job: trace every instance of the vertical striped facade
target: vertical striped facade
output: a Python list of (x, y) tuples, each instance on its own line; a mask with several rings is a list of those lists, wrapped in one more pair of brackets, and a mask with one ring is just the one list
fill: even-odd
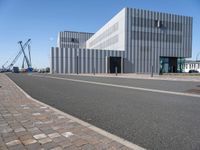
[[(109, 69), (108, 71), (107, 65), (108, 66), (107, 62), (107, 58), (111, 56), (119, 57), (123, 58), (124, 56), (124, 51), (101, 50), (95, 49), (87, 49), (67, 48), (56, 48), (52, 47), (51, 50), (51, 72), (54, 73), (58, 73), (62, 74), (69, 73), (94, 73), (108, 73)], [(123, 67), (123, 63), (122, 61), (122, 65)]]
[(65, 47), (74, 48), (85, 48), (86, 46), (85, 44), (88, 39), (94, 34), (92, 33), (82, 32), (66, 31), (62, 31), (64, 32), (59, 32), (57, 42), (57, 47), (62, 48), (67, 48)]
[[(125, 57), (126, 59), (124, 71), (128, 73), (130, 72), (141, 73), (150, 73), (153, 65), (154, 73), (159, 73), (160, 65), (160, 57), (169, 57), (186, 58), (191, 57), (192, 53), (192, 17), (183, 16), (172, 14), (156, 12), (139, 9), (131, 8), (126, 8), (126, 37)], [(156, 21), (160, 21), (162, 25), (160, 28), (156, 27)]]
[[(153, 72), (158, 74), (160, 72), (161, 62), (160, 63), (162, 57), (173, 58), (179, 59), (180, 58), (189, 58), (192, 54), (192, 25), (193, 21), (192, 17), (178, 15), (131, 8), (125, 8), (121, 11), (95, 34), (78, 32), (60, 32), (58, 38), (58, 48), (51, 48), (51, 70), (55, 73), (77, 73), (77, 65), (79, 73), (92, 73), (95, 68), (95, 73), (108, 73), (108, 65), (107, 58), (111, 56), (116, 57), (118, 56), (122, 58), (123, 73), (149, 73)], [(121, 41), (124, 44), (117, 43)], [(115, 50), (111, 48), (115, 46)]]

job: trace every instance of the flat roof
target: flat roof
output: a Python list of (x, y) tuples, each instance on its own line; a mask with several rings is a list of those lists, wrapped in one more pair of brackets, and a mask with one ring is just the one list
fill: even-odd
[(95, 34), (90, 32), (86, 32), (74, 31), (59, 31), (62, 32), (66, 32), (79, 33), (84, 33), (93, 34)]

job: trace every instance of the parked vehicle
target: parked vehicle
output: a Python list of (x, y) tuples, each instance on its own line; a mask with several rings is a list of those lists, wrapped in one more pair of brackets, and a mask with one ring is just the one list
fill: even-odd
[(49, 73), (50, 72), (50, 68), (48, 67), (46, 67), (46, 73)]
[(19, 73), (19, 67), (13, 67), (13, 68), (12, 72), (15, 73)]
[(199, 73), (199, 71), (197, 70), (189, 70), (189, 73)]

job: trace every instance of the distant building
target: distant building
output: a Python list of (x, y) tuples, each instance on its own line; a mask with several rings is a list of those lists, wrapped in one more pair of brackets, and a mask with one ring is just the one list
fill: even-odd
[(200, 72), (200, 61), (193, 61), (189, 60), (184, 62), (186, 63), (183, 65), (183, 68), (184, 72), (189, 72), (191, 70), (196, 70)]
[(57, 43), (57, 47), (62, 48), (85, 48), (86, 46), (85, 47), (86, 42), (94, 33), (79, 32), (69, 31), (62, 31), (64, 32), (59, 32), (58, 34)]
[(65, 31), (67, 32), (60, 32), (58, 38), (58, 46), (51, 49), (51, 67), (52, 73), (94, 73), (92, 72), (101, 73), (113, 73), (116, 71), (120, 73), (150, 73), (152, 72), (157, 73), (164, 72), (168, 73), (173, 72), (182, 72), (182, 65), (184, 62), (185, 58), (190, 58), (192, 54), (192, 17), (178, 15), (131, 8), (124, 8), (106, 24), (94, 34), (88, 33)]

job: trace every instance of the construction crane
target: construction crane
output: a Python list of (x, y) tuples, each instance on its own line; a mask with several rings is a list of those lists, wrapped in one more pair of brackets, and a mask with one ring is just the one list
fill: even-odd
[(2, 66), (2, 69), (5, 70), (6, 69), (5, 66), (9, 61), (8, 59)]
[[(32, 66), (31, 59), (31, 47), (29, 42), (28, 47), (29, 60), (30, 66)], [(22, 66), (23, 70), (25, 66), (25, 57), (23, 57)]]
[(10, 64), (10, 66), (9, 64), (6, 68), (5, 65), (6, 63), (7, 65), (8, 60), (2, 67), (5, 71), (10, 71), (11, 69), (14, 65), (22, 53), (24, 54), (24, 57), (26, 55), (24, 51), (24, 50), (28, 45), (30, 43), (31, 39), (28, 39), (26, 43), (22, 46), (22, 42), (20, 42), (21, 44), (20, 43), (21, 49)]
[[(31, 60), (30, 56), (31, 58), (30, 53), (30, 48), (29, 48), (28, 52), (29, 50), (29, 58), (26, 56), (25, 49), (22, 44), (22, 41), (17, 42), (20, 44), (22, 53), (24, 54), (24, 59), (26, 63), (28, 68), (27, 67), (28, 72), (32, 72), (33, 68), (32, 70), (31, 61)], [(31, 47), (30, 46), (28, 43), (29, 46), (27, 47)], [(24, 61), (22, 62), (24, 63)], [(23, 65), (24, 68), (24, 64)], [(29, 38), (29, 40), (30, 40), (30, 39)]]

